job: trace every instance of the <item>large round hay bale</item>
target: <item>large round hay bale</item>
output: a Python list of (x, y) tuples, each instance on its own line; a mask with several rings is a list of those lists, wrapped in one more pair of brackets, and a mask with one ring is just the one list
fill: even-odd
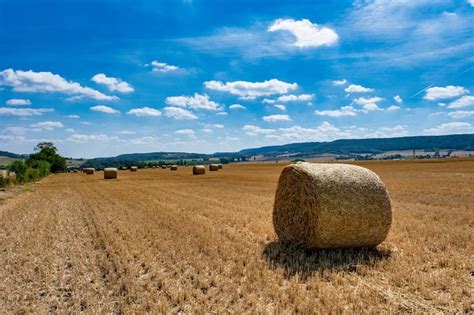
[(209, 166), (209, 170), (212, 171), (218, 171), (219, 167), (218, 164), (210, 164)]
[(200, 175), (205, 174), (205, 166), (201, 165), (196, 165), (194, 166), (193, 167), (193, 175)]
[(218, 169), (222, 169), (223, 168), (222, 164), (218, 164)]
[(85, 168), (84, 167), (83, 172), (88, 175), (93, 175), (95, 171), (95, 168)]
[(131, 172), (137, 172), (138, 168), (137, 166), (131, 166), (130, 169)]
[(176, 171), (178, 168), (178, 166), (176, 165), (171, 165), (170, 168), (171, 171)]
[(167, 168), (166, 165), (162, 165), (161, 167), (162, 169), (166, 169)]
[(117, 168), (105, 168), (104, 171), (104, 179), (115, 179), (117, 178), (117, 174), (118, 172)]
[(383, 183), (375, 173), (363, 167), (345, 164), (323, 164), (302, 163), (289, 165), (282, 170), (276, 191), (273, 214), (273, 222), (276, 233), (281, 240), (289, 241), (299, 244), (308, 249), (334, 248), (376, 246), (386, 238), (391, 225), (392, 217), (391, 204), (389, 195)]

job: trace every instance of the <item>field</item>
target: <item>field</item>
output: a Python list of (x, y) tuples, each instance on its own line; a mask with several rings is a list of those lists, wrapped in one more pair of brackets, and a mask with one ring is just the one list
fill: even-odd
[(375, 171), (386, 184), (392, 199), (394, 221), (388, 239), (376, 249), (331, 250), (310, 252), (277, 241), (272, 225), (272, 206), (277, 180), (283, 164), (225, 165), (223, 170), (201, 176), (191, 176), (191, 168), (182, 167), (177, 171), (149, 169), (136, 172), (120, 171), (118, 180), (104, 181), (100, 172), (92, 176), (74, 173), (53, 175), (32, 186), (30, 190), (4, 201), (0, 206), (0, 312), (5, 313), (100, 313), (184, 312), (189, 313), (221, 312), (274, 313), (308, 312), (315, 313), (354, 313), (407, 312), (437, 313), (474, 312), (472, 289), (474, 270), (474, 159), (410, 162), (403, 161), (358, 163)]

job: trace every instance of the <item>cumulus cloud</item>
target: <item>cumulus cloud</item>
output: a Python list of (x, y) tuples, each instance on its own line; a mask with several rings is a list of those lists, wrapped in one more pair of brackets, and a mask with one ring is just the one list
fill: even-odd
[(367, 93), (375, 91), (373, 90), (375, 89), (365, 87), (360, 85), (352, 84), (343, 90), (345, 91), (345, 92), (350, 94), (353, 93)]
[(454, 109), (466, 107), (470, 106), (474, 106), (474, 96), (462, 96), (462, 97), (448, 104), (447, 108)]
[(457, 97), (466, 94), (470, 91), (461, 86), (454, 86), (450, 85), (450, 86), (441, 87), (437, 86), (431, 87), (426, 90), (426, 94), (423, 98), (427, 100), (431, 100), (444, 99)]
[(194, 96), (175, 96), (167, 97), (165, 101), (167, 105), (173, 106), (184, 107), (188, 107), (194, 109), (201, 109), (214, 111), (221, 110), (222, 107), (216, 102), (210, 100), (207, 94), (202, 95), (195, 92)]
[(307, 128), (296, 125), (288, 128), (279, 128), (277, 137), (278, 137), (280, 141), (323, 141), (332, 140), (338, 138), (346, 138), (351, 136), (351, 134), (346, 132), (342, 131), (333, 125), (325, 121), (320, 125), (314, 128)]
[(28, 99), (10, 99), (6, 101), (6, 105), (16, 106), (21, 105), (30, 105), (32, 104), (30, 100)]
[(273, 104), (277, 101), (274, 100), (265, 98), (265, 99), (262, 100), (262, 103), (265, 104)]
[(256, 136), (260, 134), (270, 134), (276, 131), (274, 130), (276, 129), (269, 129), (261, 128), (257, 126), (251, 125), (246, 125), (242, 127), (242, 131), (243, 129), (245, 131), (247, 135)]
[(355, 99), (354, 99), (352, 103), (357, 105), (361, 105), (361, 106), (369, 104), (375, 104), (385, 99), (378, 97), (363, 98), (365, 97), (360, 97)]
[(44, 114), (42, 113), (53, 112), (54, 110), (55, 109), (47, 108), (40, 108), (36, 109), (32, 108), (14, 108), (0, 107), (0, 116), (2, 115), (19, 116), (23, 117), (30, 116), (36, 116)]
[(70, 115), (66, 115), (66, 118), (75, 119), (79, 119), (80, 117), (80, 116), (76, 114), (72, 114)]
[(323, 116), (336, 117), (351, 116), (355, 116), (357, 115), (357, 111), (354, 107), (350, 106), (346, 106), (342, 107), (338, 110), (322, 110), (324, 111), (316, 110), (315, 113), (316, 115)]
[(216, 116), (226, 116), (229, 114), (227, 112), (224, 111), (216, 113)]
[(119, 137), (114, 136), (110, 136), (102, 134), (93, 135), (73, 134), (66, 139), (69, 141), (78, 143), (93, 142), (106, 142), (117, 141), (121, 141)]
[(295, 95), (289, 94), (291, 95), (283, 95), (279, 97), (278, 97), (277, 101), (282, 102), (287, 102), (306, 101), (310, 101), (314, 98), (314, 94), (305, 94)]
[(245, 110), (246, 108), (246, 107), (240, 104), (233, 104), (229, 106), (229, 109), (234, 110)]
[(474, 0), (467, 0), (468, 3), (473, 7), (474, 7)]
[(450, 123), (444, 123), (438, 126), (433, 128), (426, 129), (423, 131), (427, 134), (458, 134), (469, 133), (474, 132), (474, 128), (470, 123), (464, 122), (452, 122)]
[(104, 113), (111, 114), (118, 114), (121, 112), (119, 111), (114, 109), (108, 106), (102, 105), (95, 105), (97, 106), (90, 107), (90, 110)]
[(313, 23), (307, 19), (298, 20), (290, 19), (276, 19), (267, 30), (268, 32), (287, 31), (291, 33), (296, 39), (293, 45), (300, 48), (307, 48), (323, 46), (331, 46), (338, 42), (338, 35), (334, 30), (328, 27), (320, 26), (317, 24)]
[(141, 108), (136, 108), (132, 109), (127, 112), (128, 115), (134, 115), (139, 117), (142, 116), (147, 116), (156, 117), (161, 116), (161, 111), (158, 110), (153, 108), (147, 107), (143, 107)]
[(58, 121), (43, 121), (45, 122), (40, 122), (29, 125), (33, 128), (33, 131), (52, 131), (56, 128), (61, 128), (65, 126), (60, 122)]
[(109, 96), (91, 88), (81, 86), (78, 82), (69, 81), (58, 75), (50, 72), (41, 72), (14, 70), (10, 68), (0, 72), (0, 85), (12, 87), (13, 91), (18, 92), (45, 93), (51, 93), (55, 92), (74, 96), (70, 99), (75, 100), (83, 98), (89, 98), (97, 100), (110, 101), (118, 100), (118, 97), (114, 96)]
[(177, 130), (173, 133), (180, 135), (188, 136), (190, 138), (196, 138), (195, 133), (192, 129), (179, 129), (181, 130)]
[(460, 119), (469, 117), (474, 116), (474, 111), (452, 111), (454, 112), (449, 112), (447, 115), (451, 117), (456, 119)]
[(403, 100), (399, 95), (397, 95), (392, 98), (399, 104), (400, 104), (404, 101)]
[(134, 131), (127, 130), (124, 130), (116, 132), (119, 134), (126, 135), (133, 135), (137, 133)]
[(341, 79), (343, 80), (334, 80), (333, 83), (334, 86), (339, 86), (347, 84), (347, 80), (345, 79)]
[(151, 63), (152, 69), (153, 72), (157, 72), (164, 73), (178, 70), (179, 68), (179, 67), (162, 62), (158, 62), (157, 60), (153, 60)]
[(262, 117), (263, 120), (267, 122), (274, 122), (287, 121), (291, 121), (291, 119), (289, 115), (286, 115), (278, 114), (276, 115), (271, 115)]
[(114, 92), (126, 93), (130, 93), (134, 91), (134, 88), (128, 83), (118, 78), (111, 77), (107, 77), (104, 73), (97, 73), (99, 74), (94, 75), (91, 80), (96, 83), (99, 84), (106, 86), (109, 91)]
[(385, 110), (390, 111), (394, 111), (400, 109), (400, 107), (395, 105), (392, 105), (390, 106)]
[(165, 107), (163, 110), (165, 116), (171, 118), (173, 118), (177, 120), (194, 120), (199, 118), (196, 115), (189, 111), (185, 109), (179, 107), (175, 107), (169, 106), (170, 107)]
[(274, 107), (280, 110), (285, 111), (286, 109), (287, 108), (283, 105), (279, 104), (280, 105), (274, 105)]
[(228, 82), (224, 83), (220, 81), (208, 81), (204, 82), (205, 87), (209, 89), (218, 91), (227, 92), (231, 94), (236, 95), (243, 99), (254, 99), (258, 97), (271, 95), (278, 94), (285, 94), (289, 92), (298, 88), (298, 83), (289, 83), (281, 81), (277, 79), (272, 79), (266, 81), (260, 82), (238, 81)]

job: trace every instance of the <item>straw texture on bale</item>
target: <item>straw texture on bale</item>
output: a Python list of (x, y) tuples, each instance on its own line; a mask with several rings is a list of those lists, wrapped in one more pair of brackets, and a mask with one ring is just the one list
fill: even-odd
[(171, 165), (170, 168), (170, 170), (174, 171), (178, 169), (178, 166), (176, 165)]
[(358, 166), (343, 164), (324, 164), (300, 163), (289, 165), (282, 170), (276, 191), (273, 214), (273, 222), (276, 233), (281, 240), (290, 241), (309, 249), (335, 248), (375, 246), (382, 242), (386, 237), (390, 228), (392, 219), (391, 201), (383, 183), (377, 175), (368, 169)]
[(205, 174), (205, 167), (202, 165), (197, 165), (193, 167), (193, 175), (200, 175)]
[(117, 168), (105, 168), (104, 171), (104, 179), (115, 179), (117, 178), (117, 174), (118, 172)]
[(138, 168), (137, 166), (131, 166), (130, 169), (131, 172), (137, 172)]
[(84, 167), (83, 172), (88, 175), (93, 175), (95, 171), (95, 169), (93, 168), (85, 168)]
[(209, 166), (209, 170), (212, 171), (218, 171), (219, 167), (218, 164), (210, 164)]
[(223, 168), (222, 164), (218, 164), (218, 168), (221, 169)]

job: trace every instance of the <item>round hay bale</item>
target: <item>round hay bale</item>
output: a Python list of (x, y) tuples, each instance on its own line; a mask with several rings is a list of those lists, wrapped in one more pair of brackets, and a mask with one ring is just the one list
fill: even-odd
[(93, 175), (95, 171), (95, 168), (85, 168), (84, 167), (83, 172), (88, 175)]
[(392, 222), (392, 215), (390, 197), (383, 183), (377, 175), (368, 169), (358, 166), (343, 164), (325, 164), (299, 163), (286, 166), (281, 173), (276, 192), (273, 213), (273, 222), (276, 233), (281, 240), (289, 241), (299, 244), (308, 249), (336, 248), (374, 246), (378, 245), (386, 238)]
[(137, 172), (138, 168), (137, 166), (131, 166), (130, 169), (131, 172)]
[(212, 171), (218, 171), (219, 167), (218, 164), (210, 164), (209, 166), (209, 170)]
[(167, 168), (166, 165), (162, 165), (161, 167), (162, 169), (166, 169)]
[(117, 168), (105, 168), (104, 171), (104, 179), (116, 179), (117, 177), (118, 172)]
[(193, 175), (201, 175), (205, 174), (205, 166), (201, 165), (196, 165), (194, 166), (193, 167)]
[(222, 164), (218, 164), (218, 169), (222, 169), (223, 168)]
[(171, 171), (176, 171), (178, 168), (178, 166), (176, 165), (171, 165), (170, 168)]
[(17, 179), (17, 176), (15, 172), (9, 172), (8, 175), (9, 181), (13, 183), (15, 183)]

